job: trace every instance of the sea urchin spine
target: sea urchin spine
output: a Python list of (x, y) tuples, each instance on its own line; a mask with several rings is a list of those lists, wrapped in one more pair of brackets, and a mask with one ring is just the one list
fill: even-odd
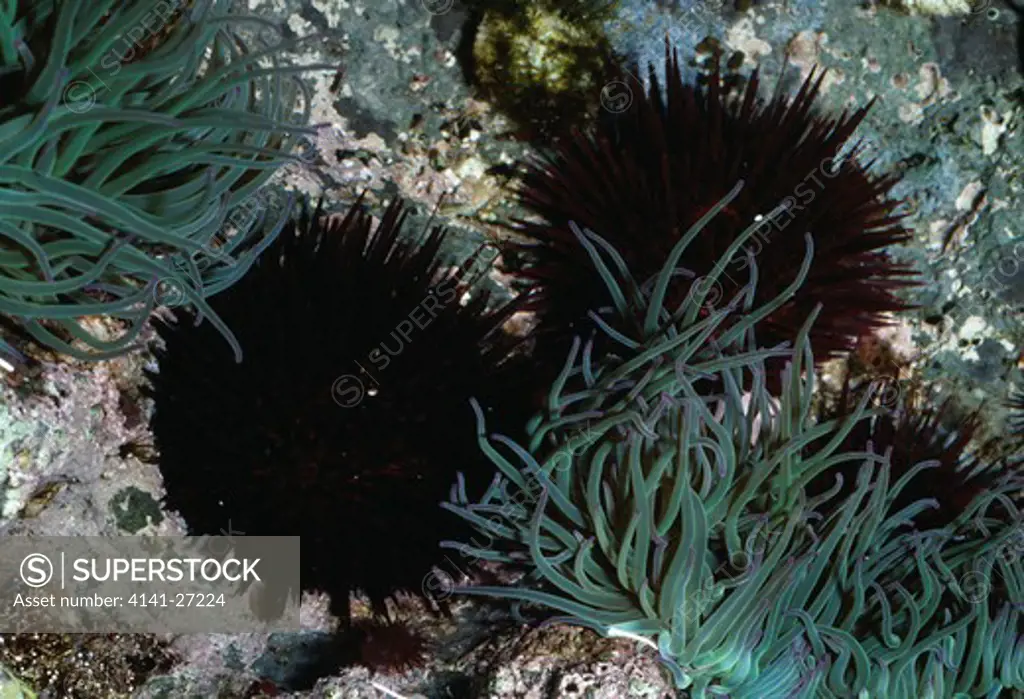
[(790, 101), (777, 92), (767, 104), (758, 97), (759, 81), (755, 72), (742, 95), (729, 96), (715, 67), (705, 88), (684, 84), (677, 58), (667, 50), (667, 85), (663, 91), (651, 69), (651, 87), (623, 113), (599, 122), (595, 131), (580, 135), (526, 166), (520, 193), (521, 204), (538, 219), (518, 218), (511, 226), (532, 242), (510, 244), (510, 255), (525, 260), (518, 276), (537, 290), (531, 307), (540, 314), (538, 352), (563, 358), (588, 312), (610, 304), (605, 287), (569, 227), (570, 221), (607, 239), (642, 283), (655, 274), (681, 236), (740, 178), (747, 183), (742, 192), (696, 239), (680, 262), (691, 274), (681, 276), (672, 295), (674, 308), (685, 298), (693, 283), (710, 272), (745, 228), (761, 220), (761, 230), (724, 269), (712, 296), (727, 301), (748, 281), (748, 256), (756, 258), (759, 275), (755, 305), (775, 296), (792, 281), (795, 271), (794, 249), (801, 249), (805, 233), (814, 236), (815, 257), (808, 278), (796, 295), (758, 326), (758, 343), (768, 347), (791, 340), (818, 302), (825, 306), (810, 336), (818, 362), (849, 351), (860, 336), (885, 323), (884, 314), (910, 307), (893, 292), (899, 287), (913, 285), (911, 268), (893, 262), (881, 249), (910, 239), (893, 202), (883, 198), (898, 178), (892, 175), (875, 179), (857, 160), (859, 145), (847, 152), (848, 142), (871, 105), (837, 117), (816, 115), (814, 108), (824, 75), (811, 75)]
[(481, 287), (489, 264), (481, 253), (456, 269), (447, 269), (440, 256), (447, 231), (437, 226), (421, 241), (402, 240), (406, 211), (398, 201), (388, 208), (374, 232), (370, 216), (355, 205), (341, 220), (304, 209), (240, 282), (213, 298), (213, 307), (235, 332), (244, 351), (238, 364), (209, 323), (196, 324), (179, 308), (176, 321), (156, 324), (165, 346), (157, 350), (159, 370), (150, 374), (155, 405), (154, 428), (166, 490), (166, 506), (181, 513), (192, 533), (220, 533), (229, 526), (248, 535), (301, 535), (303, 588), (329, 592), (334, 614), (347, 618), (349, 591), (363, 590), (379, 610), (394, 591), (422, 592), (423, 577), (440, 558), (437, 542), (451, 536), (459, 522), (439, 508), (462, 471), (467, 488), (483, 487), (490, 477), (476, 443), (470, 397), (525, 422), (528, 407), (516, 408), (523, 381), (519, 340), (503, 332), (503, 325), (518, 308), (516, 300), (490, 309), (489, 294)]

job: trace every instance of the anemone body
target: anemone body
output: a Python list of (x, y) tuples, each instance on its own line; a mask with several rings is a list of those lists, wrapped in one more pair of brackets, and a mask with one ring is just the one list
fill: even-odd
[(174, 321), (156, 324), (165, 346), (157, 350), (158, 370), (150, 375), (156, 411), (152, 422), (166, 489), (166, 505), (183, 516), (191, 532), (302, 536), (302, 587), (330, 593), (333, 613), (346, 618), (350, 590), (363, 590), (380, 612), (384, 601), (398, 590), (419, 594), (432, 564), (440, 562), (437, 545), (456, 522), (437, 507), (463, 471), (470, 490), (479, 481), (481, 457), (475, 443), (470, 397), (492, 406), (499, 399), (516, 414), (518, 341), (503, 332), (503, 324), (515, 310), (514, 302), (488, 309), (489, 294), (479, 286), (486, 264), (479, 255), (454, 269), (443, 264), (440, 251), (447, 232), (438, 226), (421, 240), (402, 239), (406, 212), (398, 201), (387, 210), (374, 233), (370, 216), (356, 206), (341, 220), (322, 218), (320, 207), (291, 223), (242, 281), (214, 298), (214, 308), (236, 332), (245, 354), (238, 363), (212, 327), (178, 309)]
[[(218, 325), (229, 343), (235, 340), (204, 300), (236, 281), (276, 231), (236, 220), (242, 204), (248, 205), (281, 165), (299, 160), (291, 154), (302, 136), (312, 136), (309, 89), (295, 74), (321, 66), (293, 66), (281, 61), (287, 41), (260, 46), (242, 36), (241, 28), (254, 18), (233, 13), (230, 1), (155, 3), (150, 0), (72, 0), (56, 3), (18, 0), (0, 5), (0, 195), (6, 202), (0, 213), (0, 226), (5, 232), (0, 251), (0, 313), (23, 328), (38, 344), (82, 359), (106, 359), (133, 350), (153, 308), (179, 296)], [(89, 316), (107, 318), (109, 327), (98, 333)]]
[[(526, 445), (478, 431), (501, 478), (479, 502), (453, 501), (445, 506), (474, 521), (481, 535), (504, 546), (446, 542), (454, 551), (523, 566), (525, 575), (513, 585), (460, 587), (461, 593), (492, 596), (554, 611), (560, 620), (592, 628), (606, 635), (630, 638), (657, 651), (678, 688), (693, 699), (728, 696), (737, 699), (845, 697), (996, 697), (1024, 687), (1024, 566), (1018, 552), (1024, 511), (1013, 502), (1024, 481), (1014, 473), (974, 497), (959, 527), (921, 533), (906, 526), (927, 504), (919, 500), (900, 512), (889, 506), (912, 479), (930, 477), (920, 465), (897, 474), (888, 457), (843, 445), (850, 427), (885, 413), (862, 398), (844, 420), (812, 421), (815, 367), (808, 340), (815, 314), (804, 321), (791, 350), (757, 350), (752, 326), (779, 306), (807, 276), (813, 251), (807, 235), (804, 260), (791, 285), (767, 306), (741, 310), (737, 304), (700, 317), (697, 298), (687, 300), (661, 342), (654, 339), (625, 361), (594, 364), (592, 344), (583, 353), (575, 342), (548, 403), (551, 412), (530, 423)], [(853, 491), (809, 495), (805, 483), (848, 462), (856, 465)], [(766, 359), (789, 354), (784, 390), (775, 407), (764, 383)], [(665, 283), (677, 270), (667, 257), (649, 302), (639, 299), (640, 311), (660, 315)], [(620, 313), (629, 289), (601, 270)], [(588, 240), (612, 258), (612, 249), (592, 234)], [(793, 447), (826, 440), (810, 454)], [(713, 388), (711, 392), (696, 389), (698, 378)]]
[[(884, 199), (896, 176), (875, 177), (858, 161), (856, 145), (840, 157), (870, 106), (836, 116), (818, 114), (815, 104), (824, 75), (811, 75), (791, 100), (779, 92), (767, 103), (758, 96), (759, 82), (756, 72), (740, 95), (727, 94), (716, 66), (704, 87), (684, 84), (677, 58), (666, 51), (667, 85), (662, 89), (652, 68), (648, 91), (631, 79), (632, 105), (621, 114), (605, 114), (595, 127), (525, 166), (519, 197), (530, 216), (513, 221), (512, 227), (529, 241), (509, 245), (523, 262), (518, 277), (536, 290), (533, 308), (540, 314), (539, 347), (563, 358), (574, 334), (582, 331), (588, 311), (610, 304), (605, 287), (568, 226), (569, 221), (598, 234), (615, 248), (640, 283), (656, 273), (678, 240), (741, 178), (746, 182), (741, 194), (703, 230), (679, 262), (684, 271), (673, 284), (670, 306), (677, 307), (695, 282), (720, 264), (725, 266), (708, 300), (711, 306), (729, 300), (748, 279), (749, 254), (756, 259), (759, 274), (756, 303), (773, 298), (793, 280), (806, 232), (814, 238), (815, 257), (806, 281), (793, 298), (758, 325), (758, 339), (764, 347), (791, 340), (818, 301), (825, 305), (810, 337), (818, 361), (852, 350), (857, 337), (884, 323), (882, 313), (907, 308), (894, 289), (911, 283), (911, 270), (890, 260), (881, 249), (909, 239), (894, 201)], [(731, 260), (722, 256), (745, 228), (760, 220), (758, 231)]]

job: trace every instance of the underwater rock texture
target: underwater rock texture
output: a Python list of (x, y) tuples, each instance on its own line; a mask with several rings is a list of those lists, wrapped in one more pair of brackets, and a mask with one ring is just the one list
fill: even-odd
[[(788, 59), (787, 87), (793, 87), (816, 63), (831, 69), (823, 99), (834, 106), (879, 100), (858, 132), (880, 169), (901, 168), (905, 176), (894, 195), (908, 197), (915, 240), (897, 254), (919, 266), (928, 284), (916, 299), (923, 309), (903, 317), (900, 376), (917, 375), (967, 409), (982, 408), (982, 436), (1002, 435), (1008, 388), (1022, 384), (1024, 276), (1024, 153), (1017, 17), (1001, 3), (962, 17), (928, 18), (846, 0), (758, 1), (744, 14), (721, 2), (624, 0), (607, 28), (612, 45), (643, 65), (662, 60), (666, 32), (684, 52), (711, 34), (730, 52), (743, 51), (746, 69), (760, 62), (769, 88)], [(303, 57), (337, 62), (340, 73), (317, 73), (313, 122), (325, 122), (304, 166), (288, 167), (279, 184), (347, 204), (366, 188), (371, 204), (401, 194), (463, 229), (463, 252), (499, 230), (493, 220), (511, 213), (501, 192), (507, 166), (529, 149), (504, 137), (515, 125), (472, 94), (456, 56), (467, 8), (452, 0), (250, 0), (251, 9), (265, 16), (285, 18), (294, 34), (323, 33)], [(602, 641), (589, 632), (512, 629), (484, 643), (483, 625), (434, 625), (414, 608), (398, 613), (451, 653), (435, 653), (425, 668), (388, 676), (353, 667), (301, 691), (287, 687), (305, 661), (305, 639), (255, 636), (181, 638), (170, 644), (179, 663), (164, 677), (139, 677), (148, 684), (136, 697), (234, 696), (381, 697), (386, 690), (408, 697), (667, 697), (669, 686), (653, 659), (627, 643)], [(27, 376), (19, 369), (7, 377), (0, 404), (0, 478), (3, 482), (3, 533), (180, 532), (176, 516), (160, 511), (161, 480), (156, 465), (138, 458), (133, 443), (146, 444), (146, 406), (137, 399), (144, 355), (89, 368), (74, 364)], [(311, 598), (303, 608), (313, 628), (326, 628), (321, 605)], [(109, 696), (131, 696), (126, 686), (110, 686)]]

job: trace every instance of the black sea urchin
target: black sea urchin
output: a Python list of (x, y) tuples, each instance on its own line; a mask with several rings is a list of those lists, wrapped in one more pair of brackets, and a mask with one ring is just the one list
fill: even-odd
[(150, 375), (155, 404), (154, 429), (170, 509), (180, 511), (193, 534), (219, 533), (232, 528), (247, 535), (301, 535), (302, 587), (329, 592), (335, 614), (347, 619), (349, 591), (359, 589), (368, 595), (379, 613), (388, 597), (398, 590), (420, 593), (424, 576), (440, 559), (437, 542), (450, 536), (457, 521), (437, 505), (448, 497), (458, 471), (464, 472), (470, 487), (492, 478), (476, 442), (471, 396), (491, 407), (500, 400), (502, 418), (526, 421), (516, 406), (522, 354), (502, 326), (516, 309), (516, 301), (489, 309), (489, 295), (480, 285), (488, 267), (481, 252), (455, 270), (447, 270), (439, 254), (447, 231), (437, 226), (420, 242), (400, 239), (407, 212), (399, 201), (388, 208), (374, 234), (371, 217), (355, 205), (342, 220), (303, 210), (240, 282), (213, 298), (213, 306), (238, 337), (245, 356), (239, 364), (210, 323), (195, 325), (183, 311), (176, 311), (176, 322), (156, 325), (166, 346), (157, 350), (158, 370)]
[(1007, 423), (1009, 429), (1012, 436), (1016, 438), (1024, 438), (1024, 388), (1014, 388), (1011, 391), (1007, 400), (1007, 406), (1010, 410), (1010, 414)]
[[(948, 426), (952, 421), (951, 403), (947, 402), (932, 406), (912, 392), (900, 399), (901, 405), (878, 416), (862, 420), (855, 425), (843, 442), (840, 451), (869, 451), (881, 455), (890, 449), (891, 486), (915, 466), (927, 461), (939, 462), (936, 467), (918, 472), (899, 493), (890, 507), (890, 513), (895, 513), (907, 506), (927, 500), (934, 500), (934, 505), (913, 516), (914, 527), (920, 530), (940, 528), (952, 523), (966, 510), (974, 498), (993, 485), (1003, 472), (999, 465), (984, 467), (977, 457), (967, 450), (980, 425), (979, 416), (972, 415), (960, 421), (955, 431)], [(807, 486), (808, 496), (818, 496), (834, 487), (837, 473), (844, 479), (839, 501), (854, 491), (862, 461), (847, 461), (816, 476)], [(853, 412), (859, 395), (851, 389), (847, 380), (836, 406), (819, 414), (819, 420), (844, 420)], [(808, 450), (812, 452), (820, 445), (812, 443)], [(829, 437), (824, 437), (820, 444), (828, 443)]]
[[(836, 117), (817, 115), (814, 108), (823, 75), (810, 76), (790, 102), (777, 93), (767, 104), (759, 98), (756, 72), (741, 95), (728, 96), (716, 66), (704, 87), (684, 85), (677, 58), (667, 49), (667, 89), (663, 92), (651, 70), (651, 88), (621, 114), (600, 122), (594, 132), (580, 135), (526, 166), (519, 194), (523, 206), (541, 221), (517, 219), (511, 227), (533, 241), (511, 246), (524, 262), (518, 276), (537, 289), (532, 306), (540, 316), (538, 351), (562, 357), (588, 311), (609, 305), (606, 288), (568, 225), (571, 221), (598, 234), (615, 248), (641, 284), (658, 270), (679, 238), (741, 179), (746, 183), (738, 197), (701, 232), (680, 261), (694, 276), (681, 277), (669, 300), (675, 309), (696, 279), (708, 274), (741, 232), (760, 220), (760, 229), (744, 246), (756, 259), (759, 275), (755, 307), (776, 296), (794, 280), (808, 231), (814, 239), (815, 255), (807, 280), (792, 299), (758, 325), (757, 339), (765, 347), (792, 340), (817, 302), (825, 305), (810, 334), (817, 361), (851, 350), (857, 337), (884, 323), (883, 313), (908, 308), (893, 292), (897, 287), (911, 285), (911, 270), (890, 260), (881, 249), (909, 238), (893, 201), (883, 198), (898, 177), (872, 177), (857, 160), (859, 145), (843, 156), (844, 148), (871, 105)], [(746, 255), (739, 254), (708, 295), (730, 299), (747, 282)]]
[(426, 656), (426, 643), (422, 636), (405, 624), (391, 621), (372, 621), (357, 624), (354, 630), (359, 637), (359, 661), (365, 666), (375, 671), (386, 672), (405, 672), (422, 665)]

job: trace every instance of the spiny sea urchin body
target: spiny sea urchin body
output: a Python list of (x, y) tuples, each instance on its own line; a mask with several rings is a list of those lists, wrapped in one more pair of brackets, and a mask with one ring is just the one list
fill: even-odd
[(793, 281), (805, 233), (813, 236), (815, 256), (806, 282), (789, 301), (757, 326), (757, 339), (764, 347), (791, 340), (817, 302), (825, 305), (810, 337), (818, 362), (850, 350), (859, 336), (884, 323), (883, 313), (908, 307), (893, 291), (910, 283), (911, 269), (893, 262), (881, 249), (910, 238), (893, 201), (884, 198), (897, 177), (872, 177), (856, 158), (856, 152), (841, 154), (871, 105), (838, 117), (817, 114), (815, 104), (823, 76), (810, 76), (791, 101), (778, 94), (767, 104), (758, 97), (759, 81), (755, 73), (741, 95), (727, 96), (716, 67), (704, 88), (684, 84), (677, 57), (667, 54), (667, 84), (663, 92), (651, 70), (651, 88), (643, 94), (633, 81), (634, 100), (630, 108), (526, 166), (520, 194), (521, 203), (538, 220), (518, 219), (513, 228), (533, 241), (513, 246), (525, 262), (518, 275), (537, 289), (533, 306), (541, 316), (538, 340), (540, 351), (563, 357), (588, 311), (610, 304), (604, 285), (569, 227), (570, 222), (596, 233), (613, 245), (641, 285), (659, 269), (679, 239), (741, 178), (747, 183), (738, 197), (700, 233), (679, 264), (693, 274), (680, 274), (669, 296), (677, 307), (696, 280), (710, 273), (743, 230), (760, 221), (760, 229), (726, 265), (714, 289), (706, 290), (713, 305), (729, 300), (749, 279), (748, 254), (757, 259), (757, 302), (772, 298)]
[(342, 220), (303, 210), (239, 283), (213, 298), (213, 306), (237, 336), (245, 354), (239, 364), (208, 322), (197, 325), (183, 312), (156, 327), (166, 346), (157, 350), (158, 370), (150, 375), (155, 405), (153, 423), (169, 509), (179, 511), (193, 534), (239, 531), (247, 535), (301, 535), (302, 587), (329, 592), (334, 614), (347, 618), (349, 590), (363, 590), (381, 612), (384, 600), (398, 590), (420, 594), (423, 577), (439, 559), (438, 544), (458, 523), (438, 507), (463, 471), (470, 491), (490, 479), (476, 443), (470, 397), (509, 408), (516, 429), (518, 385), (523, 382), (515, 340), (502, 331), (516, 302), (488, 309), (489, 295), (479, 285), (488, 265), (481, 253), (453, 271), (441, 263), (445, 229), (437, 226), (420, 241), (402, 239), (406, 212), (398, 201), (387, 209), (377, 229), (357, 204)]
[[(891, 449), (890, 462), (894, 482), (923, 462), (934, 462), (934, 466), (911, 478), (889, 506), (891, 514), (915, 503), (931, 501), (934, 505), (913, 516), (913, 526), (920, 530), (941, 528), (956, 522), (980, 493), (990, 489), (1004, 472), (1003, 464), (986, 464), (986, 468), (968, 448), (980, 425), (979, 416), (972, 415), (960, 421), (955, 430), (948, 427), (953, 421), (952, 405), (948, 402), (931, 406), (914, 393), (910, 393), (896, 406), (869, 420), (858, 421), (841, 444), (843, 451), (869, 451), (881, 456)], [(839, 492), (840, 500), (855, 490), (860, 462), (849, 461), (821, 473), (807, 485), (808, 496), (819, 496), (834, 486), (837, 474), (842, 476), (843, 484)], [(848, 419), (855, 410), (860, 391), (855, 392), (847, 381), (835, 406), (819, 415), (819, 421)], [(824, 439), (807, 449), (812, 453), (828, 441)]]
[(1024, 388), (1015, 388), (1011, 392), (1007, 401), (1007, 404), (1011, 412), (1008, 421), (1008, 426), (1012, 435), (1017, 438), (1024, 438)]
[(405, 624), (391, 621), (375, 621), (356, 624), (354, 631), (359, 635), (359, 659), (362, 664), (375, 671), (386, 672), (405, 672), (423, 664), (426, 656), (426, 643), (423, 637)]

